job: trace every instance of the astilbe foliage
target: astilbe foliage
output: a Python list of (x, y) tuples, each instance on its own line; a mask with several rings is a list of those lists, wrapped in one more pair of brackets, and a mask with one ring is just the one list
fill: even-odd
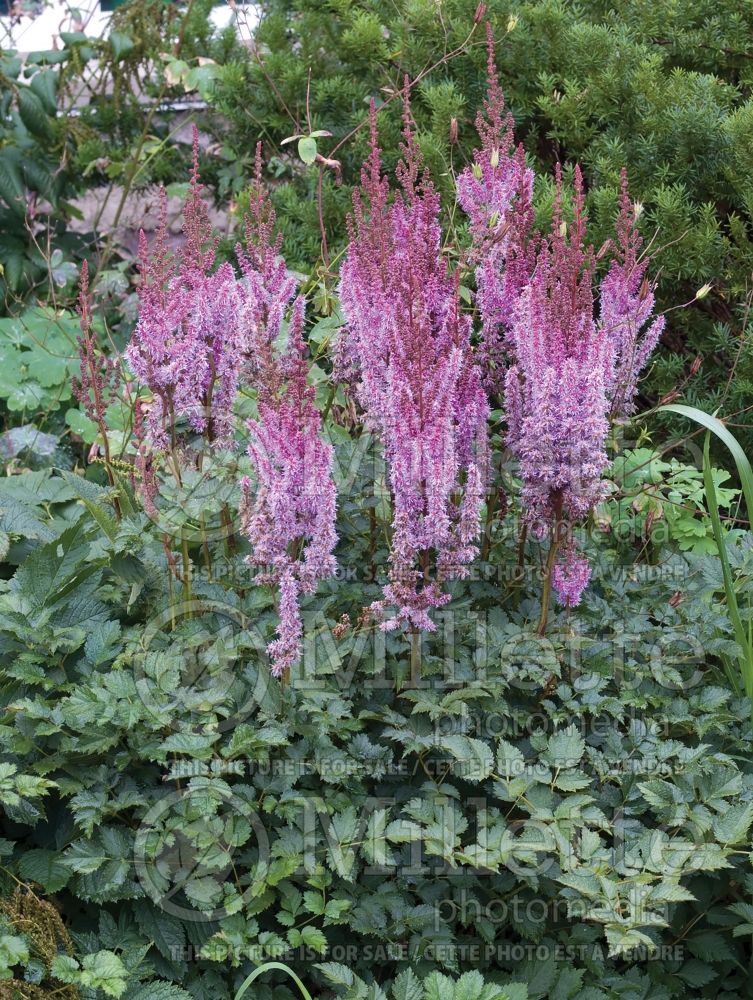
[(428, 612), (450, 600), (442, 585), (448, 578), (462, 576), (477, 550), (475, 543), (486, 481), (488, 405), (470, 342), (470, 320), (460, 312), (458, 275), (450, 273), (441, 249), (438, 196), (422, 165), (419, 148), (412, 129), (406, 96), (405, 124), (397, 175), (399, 190), (391, 202), (389, 181), (382, 173), (374, 105), (371, 110), (371, 153), (362, 170), (361, 190), (355, 193), (347, 256), (341, 271), (340, 295), (347, 325), (346, 340), (340, 351), (340, 368), (346, 367), (369, 426), (378, 434), (384, 449), (393, 504), (393, 526), (389, 581), (373, 610), (384, 618), (382, 628), (434, 629)]
[(257, 393), (258, 419), (247, 422), (250, 435), (248, 453), (254, 465), (255, 481), (243, 480), (242, 529), (252, 544), (251, 564), (261, 569), (256, 580), (279, 587), (279, 621), (276, 639), (268, 647), (274, 675), (281, 675), (300, 659), (302, 630), (300, 595), (314, 593), (318, 581), (335, 573), (336, 517), (336, 490), (332, 476), (333, 448), (320, 438), (321, 417), (315, 403), (315, 388), (309, 384), (303, 331), (305, 306), (303, 296), (295, 297), (290, 314), (286, 347), (282, 351), (274, 346), (296, 286), (279, 255), (280, 241), (274, 237), (275, 213), (263, 194), (257, 149), (257, 181), (246, 229), (247, 249), (238, 253), (253, 304), (248, 313), (253, 318), (247, 333), (247, 359)]
[(205, 435), (210, 442), (226, 443), (232, 435), (232, 408), (237, 388), (247, 304), (244, 289), (228, 262), (217, 265), (216, 245), (198, 174), (198, 133), (194, 128), (194, 155), (189, 195), (184, 208), (184, 243), (174, 256), (167, 247), (166, 195), (161, 191), (160, 221), (151, 254), (143, 230), (140, 236), (141, 277), (139, 318), (126, 354), (136, 377), (150, 389), (155, 399), (148, 413), (147, 434), (150, 445), (158, 450), (174, 446), (176, 424), (184, 419), (194, 431)]

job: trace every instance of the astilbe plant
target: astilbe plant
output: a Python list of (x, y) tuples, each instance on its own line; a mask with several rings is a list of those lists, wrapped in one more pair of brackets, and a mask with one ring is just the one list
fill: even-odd
[(504, 392), (508, 443), (519, 461), (526, 528), (552, 537), (541, 622), (545, 625), (550, 584), (566, 606), (577, 605), (590, 577), (589, 564), (574, 545), (572, 525), (586, 518), (605, 494), (606, 442), (611, 420), (625, 419), (633, 413), (638, 379), (664, 328), (663, 316), (652, 319), (655, 295), (646, 275), (650, 258), (639, 256), (642, 245), (624, 171), (616, 239), (603, 248), (614, 256), (599, 289), (598, 318), (595, 314), (594, 277), (596, 257), (586, 242), (587, 223), (580, 169), (575, 169), (574, 218), (569, 232), (562, 213), (562, 181), (558, 167), (552, 232), (545, 238), (533, 230), (533, 172), (526, 167), (523, 149), (514, 145), (512, 117), (506, 113), (495, 64), (492, 31), (487, 25), (488, 58), (486, 99), (475, 123), (482, 144), (458, 179), (458, 200), (469, 219), (481, 327), (480, 348), (488, 390), (500, 396)]
[[(189, 449), (178, 447), (177, 426), (181, 420), (210, 445), (234, 446), (233, 405), (241, 383), (256, 391), (258, 419), (248, 422), (249, 446), (255, 476), (242, 481), (241, 527), (252, 544), (251, 564), (261, 569), (256, 581), (278, 586), (280, 619), (277, 639), (268, 646), (274, 674), (283, 674), (301, 655), (300, 595), (314, 592), (318, 580), (334, 573), (336, 495), (332, 474), (332, 448), (319, 438), (321, 418), (315, 404), (315, 389), (307, 383), (308, 367), (303, 339), (304, 299), (294, 298), (297, 285), (280, 254), (281, 238), (275, 235), (275, 214), (262, 186), (261, 148), (257, 148), (256, 175), (246, 227), (247, 247), (237, 247), (240, 278), (229, 262), (217, 263), (217, 247), (198, 175), (198, 135), (194, 129), (194, 157), (189, 196), (184, 209), (184, 243), (174, 256), (168, 250), (164, 192), (157, 238), (150, 254), (141, 233), (141, 279), (139, 319), (126, 355), (137, 378), (151, 390), (153, 400), (146, 415), (144, 401), (136, 400), (134, 413), (135, 471), (141, 481), (141, 495), (146, 511), (154, 513), (158, 481), (154, 454), (168, 451), (177, 483), (181, 483), (180, 466)], [(282, 351), (276, 344), (290, 310), (287, 345)]]
[[(442, 248), (439, 197), (424, 167), (411, 121), (407, 81), (403, 137), (395, 194), (382, 170), (374, 104), (371, 109), (371, 148), (354, 202), (339, 290), (347, 326), (335, 359), (336, 372), (348, 384), (385, 453), (393, 512), (389, 578), (381, 599), (371, 606), (383, 629), (434, 630), (430, 612), (448, 602), (447, 580), (465, 576), (474, 557), (488, 475), (488, 392), (504, 395), (508, 443), (519, 461), (526, 525), (551, 540), (540, 626), (545, 627), (551, 585), (566, 605), (577, 605), (590, 576), (588, 562), (575, 546), (573, 532), (604, 496), (609, 422), (632, 414), (638, 378), (663, 329), (662, 318), (652, 320), (654, 298), (624, 177), (616, 241), (604, 247), (614, 255), (600, 288), (598, 311), (594, 289), (596, 257), (586, 238), (587, 223), (580, 170), (575, 170), (572, 223), (564, 222), (562, 178), (558, 169), (552, 228), (546, 237), (533, 231), (533, 176), (513, 138), (512, 119), (505, 111), (489, 35), (488, 96), (476, 121), (481, 143), (471, 166), (459, 177), (458, 200), (469, 216), (481, 327), (478, 351), (471, 346), (471, 318), (460, 309), (460, 267), (451, 268)], [(193, 173), (185, 213), (185, 245), (174, 255), (168, 253), (164, 195), (156, 244), (150, 256), (142, 233), (141, 310), (127, 354), (134, 372), (153, 394), (151, 408), (136, 404), (137, 465), (145, 504), (154, 507), (155, 453), (169, 452), (180, 485), (176, 424), (181, 420), (210, 443), (230, 443), (233, 437), (233, 405), (240, 378), (256, 392), (259, 418), (248, 423), (254, 477), (243, 481), (242, 525), (261, 581), (279, 587), (279, 634), (269, 648), (275, 673), (284, 673), (301, 656), (301, 597), (334, 571), (336, 497), (332, 476), (332, 449), (322, 439), (314, 389), (308, 384), (303, 335), (305, 304), (280, 252), (274, 212), (262, 185), (260, 147), (246, 228), (246, 248), (237, 247), (240, 278), (228, 262), (220, 265), (198, 175), (198, 139), (195, 132)], [(286, 316), (289, 320), (286, 347), (279, 346)]]
[(594, 316), (593, 276), (595, 259), (592, 248), (584, 246), (586, 223), (580, 174), (576, 168), (573, 223), (568, 227), (563, 220), (561, 208), (562, 184), (559, 174), (551, 234), (538, 247), (534, 273), (516, 303), (510, 334), (513, 361), (506, 374), (506, 410), (509, 443), (520, 460), (524, 506), (533, 525), (547, 526), (553, 516), (565, 514), (574, 520), (584, 517), (604, 495), (602, 476), (608, 462), (604, 444), (609, 430), (607, 392), (613, 364), (613, 348), (604, 330), (597, 327)]
[(355, 196), (347, 257), (341, 271), (340, 295), (347, 325), (346, 340), (340, 351), (341, 370), (345, 361), (368, 426), (378, 434), (386, 456), (393, 511), (390, 575), (383, 599), (372, 606), (387, 631), (403, 625), (411, 631), (434, 628), (428, 612), (449, 601), (443, 581), (464, 575), (477, 550), (475, 543), (486, 481), (488, 405), (470, 342), (470, 321), (460, 310), (458, 275), (451, 273), (441, 250), (438, 196), (423, 168), (406, 101), (401, 163), (397, 167), (399, 190), (391, 202), (389, 182), (382, 174), (374, 106), (371, 111), (371, 153), (363, 169), (361, 187)]
[(246, 230), (247, 248), (238, 252), (251, 303), (245, 348), (246, 365), (257, 394), (258, 419), (247, 422), (250, 435), (248, 453), (254, 465), (255, 481), (243, 480), (242, 529), (252, 544), (251, 564), (259, 568), (258, 581), (279, 587), (279, 622), (276, 639), (268, 646), (274, 675), (281, 675), (299, 660), (302, 652), (302, 623), (299, 596), (313, 593), (318, 581), (335, 573), (336, 517), (336, 490), (332, 476), (333, 448), (320, 438), (321, 417), (315, 403), (315, 388), (307, 382), (308, 368), (302, 336), (305, 304), (302, 295), (295, 298), (290, 312), (286, 348), (280, 349), (274, 345), (297, 287), (279, 254), (281, 241), (274, 236), (275, 216), (261, 184), (261, 162), (257, 148), (257, 173)]
[(510, 329), (511, 357), (505, 383), (508, 442), (520, 462), (523, 504), (528, 522), (539, 535), (551, 530), (551, 544), (540, 627), (545, 625), (550, 580), (564, 605), (577, 605), (590, 577), (588, 562), (576, 549), (572, 535), (572, 524), (585, 520), (606, 494), (603, 476), (609, 464), (606, 445), (611, 415), (631, 413), (639, 374), (662, 330), (662, 318), (656, 319), (645, 334), (641, 334), (653, 308), (653, 295), (645, 277), (647, 262), (637, 260), (640, 240), (624, 182), (617, 243), (606, 244), (602, 251), (616, 254), (601, 285), (598, 319), (595, 308), (594, 279), (596, 256), (586, 241), (587, 224), (581, 175), (575, 167), (572, 222), (568, 226), (562, 214), (562, 181), (559, 169), (551, 232), (537, 247), (534, 273), (517, 300)]
[(249, 204), (245, 221), (245, 247), (239, 243), (236, 247), (236, 254), (242, 274), (247, 305), (242, 344), (243, 378), (253, 384), (259, 378), (268, 385), (276, 369), (274, 347), (297, 289), (296, 279), (288, 270), (282, 254), (282, 233), (276, 233), (276, 214), (263, 184), (261, 143), (256, 146), (254, 182), (249, 193)]

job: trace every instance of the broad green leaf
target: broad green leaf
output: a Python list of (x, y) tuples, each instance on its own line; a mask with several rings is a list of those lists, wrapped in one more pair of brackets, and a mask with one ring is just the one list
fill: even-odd
[(494, 760), (492, 752), (488, 744), (481, 740), (458, 734), (442, 737), (440, 744), (441, 748), (447, 751), (455, 758), (456, 764), (452, 769), (456, 774), (468, 781), (476, 782), (485, 780), (494, 769)]
[(71, 876), (70, 867), (63, 864), (58, 854), (54, 851), (42, 849), (33, 849), (24, 851), (19, 861), (19, 872), (24, 879), (37, 883), (43, 887), (46, 892), (55, 893), (62, 889), (68, 882)]
[(301, 159), (305, 164), (310, 165), (315, 162), (317, 153), (317, 146), (316, 139), (311, 136), (302, 136), (298, 142), (298, 153)]
[(110, 31), (109, 40), (115, 60), (120, 60), (132, 50), (135, 44), (133, 38), (124, 32), (116, 31)]
[(110, 512), (103, 506), (101, 501), (109, 498), (114, 491), (104, 489), (78, 475), (60, 469), (60, 475), (77, 495), (93, 519), (99, 526), (110, 541), (115, 541), (118, 529), (117, 522)]
[(391, 995), (394, 1000), (423, 1000), (424, 991), (420, 981), (411, 968), (407, 968), (397, 976), (391, 990)]
[(133, 992), (129, 992), (128, 996), (128, 1000), (194, 1000), (191, 994), (181, 987), (173, 983), (169, 983), (164, 981), (153, 981), (136, 988)]
[(748, 831), (753, 823), (753, 801), (729, 807), (723, 814), (715, 819), (713, 828), (716, 839), (722, 844), (738, 844), (746, 842)]
[(80, 982), (84, 986), (100, 990), (107, 995), (118, 998), (124, 993), (127, 986), (128, 973), (120, 957), (110, 950), (102, 950), (92, 955), (87, 955), (83, 958)]
[(549, 739), (544, 757), (554, 768), (569, 768), (577, 766), (581, 759), (585, 750), (585, 743), (576, 727), (572, 726), (564, 731), (553, 733)]

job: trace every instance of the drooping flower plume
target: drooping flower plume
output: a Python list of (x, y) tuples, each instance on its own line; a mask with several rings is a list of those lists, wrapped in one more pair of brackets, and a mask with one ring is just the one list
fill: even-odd
[(147, 432), (152, 448), (168, 448), (174, 441), (176, 423), (185, 420), (195, 432), (204, 434), (210, 442), (226, 442), (232, 434), (232, 408), (237, 388), (246, 305), (243, 289), (229, 262), (216, 266), (216, 245), (198, 174), (198, 132), (194, 129), (193, 165), (189, 195), (184, 210), (184, 244), (174, 256), (167, 247), (166, 195), (161, 191), (160, 221), (151, 254), (143, 230), (140, 237), (141, 277), (139, 318), (127, 351), (128, 360), (137, 378), (151, 390), (154, 400), (148, 415)]
[(340, 366), (347, 366), (368, 426), (378, 434), (384, 449), (393, 504), (393, 530), (389, 582), (374, 610), (385, 617), (382, 628), (434, 629), (428, 611), (447, 602), (443, 581), (463, 575), (477, 551), (475, 543), (486, 478), (488, 405), (470, 343), (470, 321), (460, 312), (458, 275), (450, 272), (441, 248), (438, 195), (427, 176), (412, 129), (407, 100), (401, 161), (396, 171), (400, 189), (391, 203), (388, 179), (382, 175), (374, 105), (371, 110), (371, 153), (363, 169), (361, 188), (355, 195), (347, 258), (341, 272), (340, 296), (347, 323), (347, 338), (340, 351)]
[(258, 581), (279, 587), (277, 638), (268, 647), (274, 675), (281, 675), (301, 658), (302, 626), (299, 596), (314, 593), (318, 581), (335, 573), (336, 517), (336, 491), (332, 476), (333, 448), (320, 438), (321, 418), (315, 402), (315, 388), (309, 384), (303, 337), (304, 299), (299, 295), (293, 303), (288, 325), (287, 346), (281, 352), (274, 344), (297, 286), (279, 255), (280, 243), (274, 236), (274, 213), (261, 188), (261, 168), (257, 149), (257, 185), (247, 227), (248, 247), (238, 254), (252, 302), (244, 349), (252, 384), (257, 390), (258, 419), (247, 422), (250, 438), (248, 449), (256, 477), (243, 480), (242, 529), (252, 544), (251, 564), (259, 568)]
[(564, 545), (558, 553), (552, 572), (552, 583), (555, 591), (561, 603), (567, 607), (573, 607), (579, 605), (583, 592), (588, 584), (590, 577), (590, 568), (588, 559), (579, 552), (573, 541), (570, 539), (565, 541)]
[(261, 143), (256, 146), (255, 163), (255, 179), (251, 190), (245, 226), (246, 245), (237, 244), (236, 254), (242, 274), (247, 304), (242, 342), (244, 377), (254, 384), (262, 374), (267, 383), (275, 371), (274, 344), (280, 334), (285, 317), (296, 292), (297, 284), (293, 275), (289, 273), (282, 255), (282, 234), (275, 232), (276, 219), (274, 209), (263, 185)]

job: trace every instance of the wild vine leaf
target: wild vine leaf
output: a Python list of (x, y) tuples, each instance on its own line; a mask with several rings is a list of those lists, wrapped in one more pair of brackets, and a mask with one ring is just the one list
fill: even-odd
[(32, 134), (46, 142), (52, 139), (53, 132), (50, 119), (39, 96), (29, 87), (19, 87), (17, 94), (19, 115), (25, 126)]
[(746, 842), (748, 832), (753, 822), (753, 801), (739, 805), (728, 807), (725, 812), (714, 821), (714, 835), (721, 844), (738, 844)]
[(317, 153), (317, 146), (316, 139), (312, 136), (302, 136), (298, 141), (298, 153), (302, 161), (307, 165), (311, 165), (315, 162)]
[(58, 892), (67, 885), (71, 877), (71, 870), (59, 860), (59, 855), (55, 851), (43, 849), (33, 849), (24, 853), (19, 862), (19, 871), (23, 878), (39, 885), (48, 893)]

